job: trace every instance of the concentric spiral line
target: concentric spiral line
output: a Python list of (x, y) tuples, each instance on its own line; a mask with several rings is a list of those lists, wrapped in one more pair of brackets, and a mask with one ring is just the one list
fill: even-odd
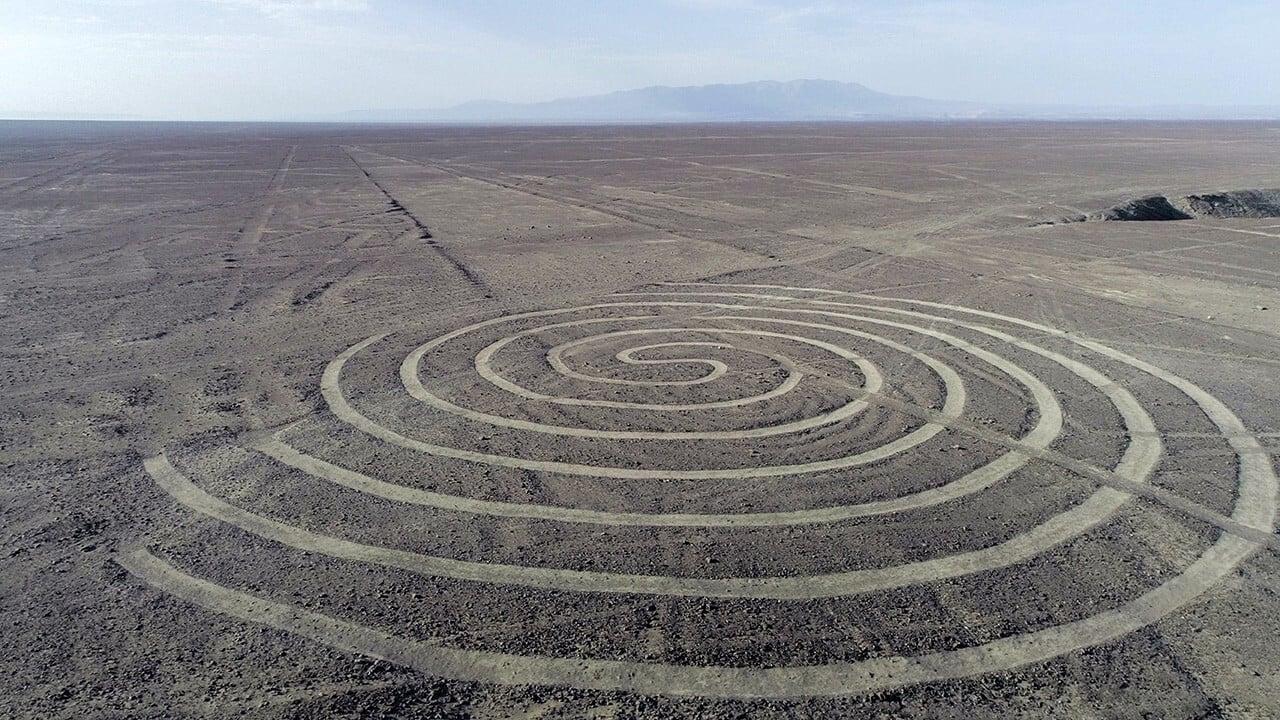
[[(546, 506), (477, 501), (388, 484), (305, 456), (277, 441), (261, 446), (270, 455), (315, 475), (355, 489), (366, 490), (385, 498), (473, 512), (605, 524), (711, 526), (773, 525), (828, 522), (925, 506), (946, 501), (987, 487), (1027, 463), (1028, 454), (1015, 450), (955, 482), (894, 500), (799, 511), (767, 513), (719, 514), (670, 513), (666, 514), (615, 513)], [(1132, 397), (1091, 367), (1039, 347), (1039, 351), (1095, 385), (1104, 388), (1120, 412), (1133, 439), (1114, 472), (1143, 482), (1159, 461), (1160, 441), (1150, 434), (1155, 425)], [(1038, 529), (1040, 549), (1062, 541), (1061, 527), (1068, 527), (1077, 535), (1107, 518), (1130, 497), (1125, 493), (1103, 487), (1077, 508)], [(1040, 407), (1040, 423), (1023, 441), (1034, 450), (1046, 447), (1061, 429), (1061, 412), (1050, 390), (1022, 369), (996, 359), (997, 364), (1031, 389)], [(775, 318), (775, 322), (814, 325)], [(840, 329), (833, 326), (820, 325), (825, 329)]]
[[(720, 440), (755, 438), (798, 432), (847, 419), (866, 409), (868, 405), (863, 399), (849, 402), (831, 411), (789, 423), (761, 428), (727, 431), (657, 431), (653, 432), (631, 431), (615, 431), (563, 426), (513, 419), (460, 407), (433, 394), (422, 385), (415, 372), (408, 376), (402, 372), (402, 377), (410, 395), (434, 407), (475, 421), (508, 428), (559, 435), (612, 439), (642, 439), (675, 440), (681, 439)], [(866, 379), (862, 390), (864, 394), (873, 394), (879, 391), (883, 381), (879, 371), (870, 362), (846, 349), (827, 342), (766, 331), (684, 327), (671, 327), (623, 331), (594, 336), (590, 339), (647, 333), (699, 332), (789, 339), (818, 347), (856, 364)], [(801, 375), (795, 372), (793, 382), (786, 382), (773, 392), (744, 400), (752, 402), (783, 394), (798, 385)], [(946, 376), (948, 387), (963, 392), (958, 376)], [(706, 405), (676, 405), (665, 409), (703, 409)], [(484, 351), (476, 360), (477, 368), (492, 371), (482, 359)], [(503, 380), (499, 387), (519, 387)], [(532, 334), (553, 326), (544, 326), (527, 332)], [(566, 323), (560, 325), (569, 326), (580, 323)], [(747, 404), (741, 400), (732, 404)]]
[(582, 689), (622, 690), (661, 695), (742, 698), (848, 695), (1017, 668), (1120, 638), (1158, 620), (1191, 601), (1218, 582), (1258, 548), (1257, 544), (1226, 534), (1176, 578), (1118, 608), (1074, 622), (997, 640), (969, 648), (911, 657), (898, 656), (824, 665), (748, 668), (679, 665), (579, 658), (559, 658), (450, 648), (406, 638), (230, 589), (185, 574), (141, 548), (129, 549), (118, 559), (127, 570), (162, 590), (213, 611), (295, 633), (341, 649), (398, 663), (432, 676), (471, 681), (527, 685), (564, 685)]
[(782, 600), (805, 600), (870, 592), (956, 577), (1024, 562), (1084, 532), (1106, 519), (1128, 496), (1106, 487), (1079, 504), (1004, 542), (973, 551), (892, 566), (815, 575), (736, 578), (698, 578), (586, 571), (466, 561), (359, 543), (299, 528), (238, 508), (203, 491), (175, 469), (164, 455), (146, 460), (147, 470), (163, 489), (188, 508), (261, 537), (302, 550), (347, 560), (372, 563), (425, 575), (564, 591), (641, 594), (717, 598), (748, 598)]
[(1031, 456), (1019, 451), (1010, 452), (952, 482), (936, 487), (891, 499), (790, 511), (729, 513), (648, 513), (595, 510), (561, 506), (482, 500), (389, 483), (306, 454), (275, 437), (256, 444), (256, 449), (274, 459), (312, 476), (392, 501), (469, 513), (505, 517), (618, 526), (713, 527), (758, 527), (821, 524), (930, 507), (986, 489), (1027, 464)]
[[(327, 366), (322, 377), (322, 394), (335, 416), (357, 429), (400, 447), (436, 455), (486, 464), (529, 470), (623, 479), (739, 479), (781, 476), (844, 469), (881, 460), (921, 444), (944, 429), (944, 425), (932, 422), (892, 442), (867, 451), (833, 459), (794, 464), (690, 471), (598, 466), (521, 458), (473, 451), (430, 443), (409, 437), (378, 424), (352, 407), (341, 390), (341, 370), (351, 358), (386, 335), (376, 335), (344, 351)], [(864, 322), (903, 329), (934, 338), (977, 357), (1016, 378), (1030, 389), (1039, 405), (1057, 407), (1053, 393), (1032, 376), (998, 355), (954, 336), (931, 329), (873, 317), (844, 315)], [(644, 306), (679, 307), (703, 307), (723, 309), (762, 309), (721, 303), (681, 302), (623, 303), (599, 304), (561, 310), (511, 315), (508, 320), (586, 309)], [(443, 336), (414, 350), (401, 366), (401, 375), (407, 387), (416, 380), (416, 369), (424, 352), (466, 332), (493, 324), (488, 320)], [(964, 402), (963, 384), (956, 382), (951, 384), (940, 415), (947, 419), (958, 419)], [(732, 318), (727, 319), (746, 319), (800, 326), (859, 336), (862, 332), (839, 326), (771, 318)], [(940, 363), (931, 367), (958, 380), (953, 371)], [(904, 352), (920, 355), (917, 351), (902, 346)]]
[[(418, 641), (215, 584), (188, 574), (137, 546), (118, 558), (128, 571), (165, 591), (211, 610), (296, 633), (341, 649), (384, 658), (439, 677), (508, 684), (545, 684), (668, 695), (749, 698), (855, 694), (1015, 668), (1116, 639), (1159, 620), (1199, 597), (1263, 545), (1257, 537), (1230, 530), (1232, 524), (1269, 537), (1276, 522), (1278, 481), (1262, 445), (1227, 406), (1190, 381), (1095, 341), (1030, 321), (947, 304), (819, 289), (706, 283), (716, 291), (639, 293), (682, 296), (680, 301), (616, 302), (506, 316), (468, 326), (418, 347), (401, 364), (401, 379), (410, 390), (425, 354), (454, 338), (503, 323), (570, 312), (631, 307), (678, 307), (731, 312), (713, 319), (837, 333), (872, 341), (897, 342), (847, 327), (795, 317), (878, 325), (936, 339), (1002, 371), (1028, 390), (1038, 410), (1037, 425), (992, 462), (948, 484), (903, 497), (856, 505), (769, 513), (725, 514), (616, 512), (473, 499), (388, 483), (310, 456), (273, 437), (257, 446), (266, 455), (318, 478), (379, 497), (451, 511), (609, 525), (760, 526), (828, 522), (930, 506), (989, 488), (1049, 447), (1062, 429), (1062, 411), (1052, 390), (1033, 375), (993, 351), (932, 328), (847, 311), (864, 310), (964, 328), (1051, 361), (1086, 381), (1109, 399), (1119, 413), (1130, 441), (1112, 473), (1129, 482), (1146, 482), (1164, 454), (1158, 428), (1133, 395), (1096, 368), (993, 327), (893, 305), (933, 309), (1015, 325), (1065, 341), (1169, 384), (1191, 399), (1237, 452), (1238, 493), (1230, 521), (1214, 543), (1174, 578), (1113, 609), (1086, 618), (1009, 636), (959, 650), (826, 664), (766, 668), (694, 666), (584, 658), (560, 658), (442, 647), (433, 641)], [(932, 582), (1025, 562), (1106, 522), (1133, 494), (1103, 486), (1077, 505), (1005, 541), (986, 548), (894, 566), (807, 576), (708, 578), (624, 574), (473, 562), (363, 544), (307, 530), (239, 508), (198, 488), (162, 455), (146, 460), (147, 470), (172, 497), (197, 512), (282, 544), (343, 559), (472, 582), (522, 585), (573, 592), (627, 593), (798, 601)], [(378, 335), (354, 345), (325, 367), (321, 392), (335, 416), (363, 432), (400, 447), (471, 462), (556, 473), (641, 480), (786, 476), (856, 466), (845, 457), (805, 464), (693, 471), (599, 467), (498, 455), (430, 444), (382, 427), (350, 406), (341, 390), (341, 370), (348, 360), (385, 336)], [(963, 426), (964, 383), (947, 384), (948, 365), (928, 365), (947, 385), (943, 409), (925, 427)], [(728, 369), (707, 358), (636, 359), (633, 354), (664, 343), (619, 351), (622, 362), (700, 363), (711, 369), (699, 381), (723, 376)], [(860, 368), (862, 402), (877, 402), (875, 383), (856, 359), (841, 356)], [(731, 297), (771, 303), (760, 306), (713, 302), (698, 297)], [(727, 333), (723, 328), (657, 328), (664, 332)], [(818, 292), (826, 299), (794, 298), (771, 291)], [(900, 343), (888, 346), (928, 364), (920, 352)], [(601, 335), (557, 346), (557, 358), (576, 342), (595, 342)], [(911, 434), (867, 452), (873, 457)], [(503, 347), (494, 342), (484, 365)], [(858, 298), (858, 303), (830, 299), (843, 296)]]
[[(714, 381), (728, 371), (728, 366), (721, 361), (697, 358), (637, 359), (633, 357), (634, 353), (649, 349), (676, 346), (712, 346), (716, 344), (701, 342), (669, 342), (629, 348), (616, 353), (615, 357), (625, 363), (635, 365), (657, 365), (701, 363), (712, 367), (712, 371), (703, 377), (687, 380), (636, 380), (591, 376), (573, 370), (563, 359), (564, 354), (578, 346), (597, 341), (605, 337), (654, 331), (643, 330), (591, 336), (555, 346), (547, 352), (547, 361), (552, 368), (566, 377), (593, 382), (651, 387), (664, 386), (698, 385)], [(491, 358), (500, 348), (521, 337), (556, 327), (568, 327), (596, 321), (610, 322), (612, 318), (590, 320), (541, 326), (533, 331), (510, 336), (496, 341), (477, 354), (475, 365), (478, 373), (487, 378), (493, 372), (489, 365)], [(517, 393), (537, 400), (545, 397), (546, 401), (568, 404), (596, 403), (588, 399), (544, 396), (521, 388)], [(792, 390), (799, 381), (798, 370), (790, 360), (778, 355), (770, 355), (788, 370), (788, 380), (782, 384)], [(662, 404), (620, 403), (624, 407), (644, 407), (659, 409), (670, 407)], [(762, 395), (737, 401), (742, 404), (768, 399)], [(630, 319), (649, 319), (648, 315)], [(750, 352), (759, 352), (744, 348), (736, 348)], [(688, 407), (700, 407), (696, 404)]]

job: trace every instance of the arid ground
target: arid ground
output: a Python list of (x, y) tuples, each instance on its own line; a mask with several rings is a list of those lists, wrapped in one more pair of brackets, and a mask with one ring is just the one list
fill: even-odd
[(0, 716), (17, 718), (642, 717), (1280, 717), (1280, 571), (1275, 456), (1280, 450), (1280, 220), (1256, 209), (1166, 222), (1070, 221), (1134, 199), (1280, 187), (1280, 124), (851, 124), (550, 128), (36, 124), (0, 123), (0, 538)]

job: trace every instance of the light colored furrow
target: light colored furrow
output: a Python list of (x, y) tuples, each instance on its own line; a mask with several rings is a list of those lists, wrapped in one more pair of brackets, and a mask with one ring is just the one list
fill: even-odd
[[(556, 425), (505, 417), (461, 407), (434, 394), (421, 383), (416, 365), (407, 371), (402, 365), (402, 381), (411, 396), (433, 407), (477, 422), (527, 431), (577, 437), (635, 440), (727, 440), (765, 437), (798, 432), (845, 420), (865, 410), (869, 405), (861, 399), (849, 402), (831, 411), (793, 422), (772, 426), (728, 431), (614, 431)], [(862, 394), (873, 394), (881, 388), (882, 380), (879, 371), (868, 361), (853, 352), (827, 342), (767, 331), (724, 329), (709, 327), (667, 327), (614, 332), (588, 337), (586, 341), (639, 334), (691, 332), (780, 338), (817, 347), (855, 364), (866, 379)], [(523, 395), (529, 392), (499, 377), (491, 368), (492, 354), (507, 342), (520, 336), (513, 336), (488, 347), (477, 356), (475, 363), (480, 375), (502, 388)], [(786, 383), (763, 395), (736, 401), (742, 404), (784, 394), (799, 383), (801, 374), (793, 371)], [(572, 372), (552, 359), (552, 365), (560, 372), (588, 380), (597, 379)], [(672, 406), (664, 409), (703, 409), (696, 406)], [(523, 334), (534, 334), (552, 326), (544, 326)], [(794, 369), (794, 363), (788, 359), (784, 363)], [(626, 381), (638, 385), (648, 384), (641, 381)], [(694, 360), (709, 363), (717, 362), (710, 360)]]
[(679, 696), (750, 698), (852, 695), (1013, 669), (1118, 639), (1157, 621), (1199, 597), (1258, 549), (1258, 545), (1226, 534), (1179, 576), (1116, 609), (1073, 622), (1007, 637), (972, 647), (918, 656), (889, 656), (848, 663), (761, 668), (688, 666), (588, 658), (560, 658), (449, 648), (433, 642), (407, 639), (358, 624), (226, 588), (181, 572), (141, 548), (127, 549), (117, 559), (129, 572), (163, 591), (215, 612), (294, 633), (339, 649), (390, 661), (435, 677), (513, 685), (553, 685), (587, 689)]
[(292, 526), (239, 508), (205, 492), (180, 473), (163, 455), (147, 459), (144, 465), (159, 485), (175, 499), (193, 510), (265, 538), (303, 550), (357, 562), (367, 562), (426, 575), (489, 583), (518, 585), (565, 591), (642, 594), (720, 598), (752, 598), (782, 600), (803, 600), (870, 592), (963, 576), (1026, 561), (1106, 520), (1130, 496), (1108, 488), (1099, 489), (1082, 503), (1004, 542), (978, 550), (894, 566), (815, 575), (737, 578), (698, 578), (585, 571), (463, 561), (354, 542)]
[[(589, 658), (555, 658), (443, 647), (434, 641), (418, 641), (212, 583), (179, 570), (140, 547), (126, 548), (116, 560), (132, 574), (164, 591), (211, 610), (294, 633), (340, 649), (386, 659), (434, 676), (489, 683), (561, 685), (578, 688), (682, 696), (745, 698), (859, 694), (1013, 669), (1116, 640), (1163, 618), (1199, 598), (1272, 538), (1277, 514), (1277, 476), (1264, 447), (1228, 407), (1191, 381), (1100, 343), (1055, 328), (990, 312), (946, 304), (801, 287), (709, 284), (713, 292), (640, 293), (743, 298), (786, 306), (740, 305), (697, 300), (611, 303), (509, 316), (469, 326), (417, 348), (401, 367), (416, 370), (425, 352), (459, 335), (513, 320), (593, 309), (636, 307), (692, 307), (813, 316), (894, 327), (937, 339), (1001, 370), (1028, 388), (1041, 413), (1036, 427), (997, 460), (951, 484), (906, 497), (862, 505), (787, 512), (726, 515), (618, 513), (477, 500), (393, 485), (303, 454), (274, 438), (258, 448), (283, 463), (352, 489), (393, 500), (465, 512), (575, 522), (628, 525), (782, 525), (829, 521), (927, 506), (990, 486), (1034, 457), (1056, 455), (1046, 449), (1062, 428), (1062, 412), (1052, 391), (1034, 376), (996, 353), (937, 330), (840, 310), (864, 309), (966, 328), (1057, 363), (1106, 395), (1120, 414), (1131, 441), (1111, 475), (1120, 487), (1101, 487), (1078, 505), (1003, 542), (974, 551), (894, 566), (802, 577), (696, 578), (596, 572), (470, 562), (363, 544), (299, 528), (232, 505), (196, 487), (161, 455), (146, 460), (146, 469), (169, 494), (188, 508), (278, 543), (339, 558), (461, 580), (582, 592), (627, 593), (798, 601), (873, 591), (954, 578), (1026, 562), (1106, 521), (1147, 482), (1164, 452), (1158, 427), (1130, 392), (1088, 364), (989, 326), (886, 304), (908, 304), (1013, 324), (1059, 338), (1172, 385), (1191, 399), (1218, 428), (1239, 456), (1237, 500), (1231, 517), (1214, 521), (1225, 532), (1178, 576), (1111, 610), (1071, 622), (1012, 635), (967, 648), (915, 656), (878, 657), (856, 662), (766, 668), (689, 666)], [(342, 364), (383, 336), (375, 336), (346, 350), (325, 369), (321, 390), (333, 413), (354, 427), (399, 446), (476, 462), (575, 474), (630, 478), (744, 477), (743, 471), (764, 470), (766, 475), (800, 474), (821, 463), (705, 471), (669, 476), (670, 471), (620, 469), (526, 460), (433, 445), (384, 429), (349, 406), (340, 388)], [(855, 335), (859, 330), (798, 319), (728, 315), (715, 319), (767, 323)], [(828, 300), (727, 290), (735, 287), (755, 290), (821, 292)], [(1058, 454), (1056, 462), (1095, 478), (1109, 473)], [(963, 384), (948, 395), (941, 417), (963, 405)], [(944, 377), (955, 370), (935, 361), (930, 367)], [(672, 362), (703, 362), (716, 371), (715, 360), (692, 358)], [(856, 297), (860, 303), (831, 300), (833, 296)], [(924, 363), (925, 355), (901, 346)]]
[(891, 499), (856, 504), (777, 512), (737, 513), (643, 513), (594, 510), (560, 506), (481, 500), (389, 483), (303, 453), (276, 438), (258, 443), (256, 448), (273, 459), (318, 478), (389, 500), (446, 510), (505, 517), (537, 519), (553, 521), (625, 526), (706, 527), (755, 527), (821, 524), (923, 508), (954, 500), (990, 487), (1027, 464), (1030, 456), (1018, 451), (1009, 452), (954, 481), (938, 487)]
[[(798, 464), (687, 471), (611, 467), (538, 460), (484, 453), (430, 443), (406, 436), (380, 425), (358, 411), (347, 401), (340, 387), (342, 367), (356, 354), (384, 337), (378, 334), (343, 352), (327, 366), (322, 379), (322, 394), (331, 410), (338, 418), (360, 430), (395, 445), (422, 452), (475, 462), (529, 470), (626, 479), (727, 479), (769, 477), (843, 469), (881, 460), (920, 444), (943, 430), (943, 425), (931, 422), (907, 435), (880, 447), (844, 457)], [(879, 318), (855, 316), (866, 323), (899, 328), (937, 339), (973, 355), (1026, 382), (1039, 402), (1060, 418), (1060, 409), (1050, 390), (1037, 380), (998, 355), (953, 336), (931, 329)], [(611, 303), (509, 316), (500, 319), (510, 320), (585, 309), (644, 306), (713, 307), (721, 309), (750, 310), (759, 308), (721, 303), (684, 302), (652, 302), (648, 303)], [(940, 416), (944, 419), (958, 419), (965, 400), (962, 381), (949, 367), (933, 361), (931, 367), (945, 379), (952, 377)], [(424, 354), (445, 341), (468, 331), (493, 325), (495, 321), (485, 321), (429, 342), (410, 353), (401, 367), (401, 376), (406, 385), (417, 381), (417, 369)], [(754, 318), (760, 321), (791, 324), (859, 336), (866, 334), (846, 327), (786, 320)], [(927, 363), (933, 359), (898, 343), (904, 351)]]

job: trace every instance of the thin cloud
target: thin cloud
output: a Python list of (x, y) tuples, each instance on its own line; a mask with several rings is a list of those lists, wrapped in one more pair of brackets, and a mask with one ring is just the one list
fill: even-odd
[(258, 12), (269, 17), (277, 18), (316, 12), (335, 12), (350, 13), (367, 11), (369, 7), (368, 0), (206, 0), (210, 5), (239, 8)]

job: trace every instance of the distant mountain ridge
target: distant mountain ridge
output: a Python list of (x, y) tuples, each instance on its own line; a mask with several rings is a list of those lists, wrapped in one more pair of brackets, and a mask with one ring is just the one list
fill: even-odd
[(883, 93), (857, 83), (822, 80), (791, 80), (672, 87), (659, 86), (531, 103), (478, 100), (436, 110), (399, 109), (345, 113), (340, 119), (354, 121), (468, 123), (580, 123), (895, 120), (1006, 119), (1280, 119), (1280, 108), (1261, 106), (1235, 107), (1188, 106), (1132, 107), (1089, 107), (985, 104), (965, 101), (941, 100)]
[(610, 122), (636, 120), (679, 121), (731, 120), (839, 119), (853, 119), (869, 117), (942, 116), (979, 111), (979, 106), (971, 103), (958, 103), (882, 93), (859, 84), (817, 80), (798, 80), (787, 82), (762, 81), (749, 83), (675, 87), (657, 86), (600, 95), (561, 99), (538, 103), (522, 104), (487, 101), (470, 102), (442, 111), (445, 115), (460, 118), (485, 118), (543, 120), (571, 119)]

